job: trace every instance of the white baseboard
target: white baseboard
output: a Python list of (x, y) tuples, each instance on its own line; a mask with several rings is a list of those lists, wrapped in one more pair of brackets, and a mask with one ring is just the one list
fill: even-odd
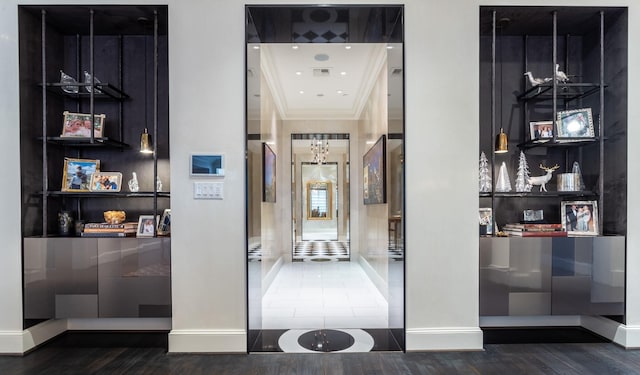
[(483, 350), (483, 335), (482, 330), (478, 327), (445, 327), (441, 328), (406, 329), (406, 351), (444, 351), (477, 350)]
[(617, 344), (629, 349), (636, 349), (640, 348), (640, 326), (627, 326), (621, 323), (599, 316), (582, 316), (582, 327), (591, 331), (612, 341)]
[(362, 255), (358, 257), (358, 262), (361, 266), (364, 271), (372, 282), (387, 301), (389, 297), (388, 292), (388, 287), (387, 283), (377, 272)]
[(0, 331), (0, 354), (17, 355), (22, 355), (49, 340), (66, 331), (66, 319), (52, 319), (40, 323), (25, 330), (17, 331)]
[(245, 330), (172, 330), (169, 334), (169, 353), (247, 353), (247, 338)]

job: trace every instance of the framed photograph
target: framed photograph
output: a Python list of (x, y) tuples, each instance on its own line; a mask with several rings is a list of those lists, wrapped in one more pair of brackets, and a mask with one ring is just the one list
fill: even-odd
[(95, 192), (118, 192), (121, 190), (122, 178), (122, 174), (119, 172), (97, 172), (92, 175), (90, 186), (90, 191)]
[(84, 159), (64, 158), (64, 166), (62, 186), (61, 191), (72, 192), (89, 192), (92, 175), (98, 172), (99, 170), (100, 161), (92, 159)]
[(482, 225), (486, 226), (486, 234), (493, 234), (493, 228), (494, 224), (492, 212), (492, 208), (479, 208), (479, 225)]
[(166, 235), (170, 234), (171, 224), (171, 210), (169, 209), (165, 209), (158, 222), (157, 231), (158, 235)]
[(598, 221), (598, 214), (597, 201), (566, 201), (561, 203), (562, 226), (567, 231), (569, 235), (598, 235), (599, 228)]
[(530, 123), (530, 139), (534, 141), (539, 140), (547, 141), (549, 139), (553, 137), (553, 121), (534, 121)]
[(276, 203), (276, 155), (273, 151), (267, 144), (263, 142), (262, 145), (263, 169), (263, 177), (262, 186), (263, 202)]
[[(91, 114), (73, 113), (66, 111), (62, 113), (64, 116), (63, 127), (61, 137), (90, 137), (92, 127)], [(103, 136), (104, 123), (106, 115), (102, 114), (95, 114), (94, 117), (93, 133), (95, 138), (102, 138)]]
[(591, 138), (595, 137), (595, 133), (594, 128), (591, 108), (581, 108), (583, 109), (578, 109), (563, 111), (559, 111), (557, 114), (557, 138)]
[(190, 176), (200, 176), (213, 177), (224, 176), (224, 156), (220, 154), (192, 154), (190, 160)]
[(156, 226), (157, 218), (153, 215), (139, 215), (138, 226), (136, 234), (136, 237), (154, 237), (156, 232)]
[(363, 196), (365, 205), (374, 204), (381, 204), (386, 203), (386, 136), (382, 135), (370, 149), (363, 155)]

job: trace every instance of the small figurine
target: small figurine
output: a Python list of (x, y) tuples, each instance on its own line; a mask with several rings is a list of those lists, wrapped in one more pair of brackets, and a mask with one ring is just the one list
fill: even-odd
[(158, 192), (162, 191), (162, 183), (159, 177), (160, 176), (157, 176), (156, 181), (156, 189)]
[(134, 176), (128, 182), (129, 190), (132, 192), (138, 192), (139, 190), (139, 185), (136, 172), (132, 172), (132, 176)]
[(564, 71), (559, 70), (559, 64), (556, 64), (555, 75), (555, 77), (559, 82), (564, 83), (568, 82), (569, 80), (568, 76), (563, 72)]
[(528, 76), (529, 81), (533, 87), (537, 86), (541, 84), (543, 84), (552, 80), (552, 78), (534, 78), (531, 72), (527, 72), (523, 74), (526, 76)]
[(64, 85), (60, 87), (64, 92), (73, 94), (77, 94), (79, 90), (77, 85), (71, 85), (73, 84), (77, 84), (77, 81), (72, 77), (66, 74), (64, 71), (60, 70), (61, 77), (60, 80), (60, 84)]
[(544, 191), (547, 192), (545, 184), (550, 181), (553, 172), (560, 167), (557, 163), (554, 167), (548, 168), (543, 166), (543, 164), (540, 164), (540, 168), (546, 171), (546, 175), (539, 176), (529, 177), (528, 181), (530, 185), (540, 185), (540, 192)]
[[(84, 83), (89, 85), (85, 86), (85, 88), (88, 93), (92, 92), (92, 87), (96, 85), (96, 84), (100, 84), (101, 82), (97, 77), (93, 76), (88, 72), (84, 70)], [(95, 92), (96, 93), (102, 93), (100, 92), (102, 91), (97, 88), (96, 87)], [(91, 85), (93, 82), (93, 86)]]

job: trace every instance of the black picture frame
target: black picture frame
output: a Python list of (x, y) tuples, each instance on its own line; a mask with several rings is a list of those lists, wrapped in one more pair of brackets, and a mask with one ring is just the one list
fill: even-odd
[(386, 203), (386, 136), (382, 135), (367, 152), (363, 155), (363, 201), (365, 205), (380, 204)]
[(263, 162), (262, 175), (262, 202), (275, 203), (276, 201), (276, 153), (271, 149), (267, 143), (263, 142), (262, 145), (262, 158)]

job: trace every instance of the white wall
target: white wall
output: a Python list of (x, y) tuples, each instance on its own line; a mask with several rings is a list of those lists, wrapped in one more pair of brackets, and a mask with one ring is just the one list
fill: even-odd
[[(478, 326), (478, 240), (476, 226), (477, 205), (478, 111), (478, 5), (629, 5), (629, 160), (640, 159), (640, 130), (633, 125), (640, 117), (640, 106), (632, 105), (640, 100), (640, 46), (640, 4), (635, 0), (530, 1), (482, 0), (405, 0), (406, 149), (406, 239), (407, 243), (406, 308), (407, 349), (480, 349), (482, 336)], [(164, 0), (169, 4), (171, 167), (173, 329), (170, 336), (170, 351), (207, 352), (242, 352), (246, 351), (244, 150), (244, 3), (236, 0)], [(21, 351), (14, 339), (22, 334), (19, 206), (20, 196), (17, 184), (5, 186), (0, 197), (2, 247), (0, 251), (0, 301), (0, 352)], [(44, 0), (30, 1), (6, 0), (0, 3), (0, 125), (3, 130), (0, 145), (7, 160), (19, 159), (18, 111), (17, 4), (64, 3)], [(640, 272), (632, 266), (640, 263), (640, 192), (629, 188), (628, 205), (628, 327), (620, 330), (627, 343), (640, 347)], [(215, 150), (226, 154), (225, 199), (221, 201), (193, 201), (187, 159), (192, 150)], [(629, 163), (629, 187), (640, 186), (640, 163)], [(8, 181), (19, 181), (18, 169), (5, 163), (4, 175)], [(333, 4), (384, 4), (390, 1), (335, 0)], [(308, 0), (277, 1), (281, 4), (312, 4)], [(440, 140), (456, 138), (455, 148)], [(268, 4), (274, 1), (256, 0), (250, 4)], [(91, 1), (95, 3), (123, 3), (119, 1)], [(88, 1), (65, 1), (71, 4), (84, 4)]]

